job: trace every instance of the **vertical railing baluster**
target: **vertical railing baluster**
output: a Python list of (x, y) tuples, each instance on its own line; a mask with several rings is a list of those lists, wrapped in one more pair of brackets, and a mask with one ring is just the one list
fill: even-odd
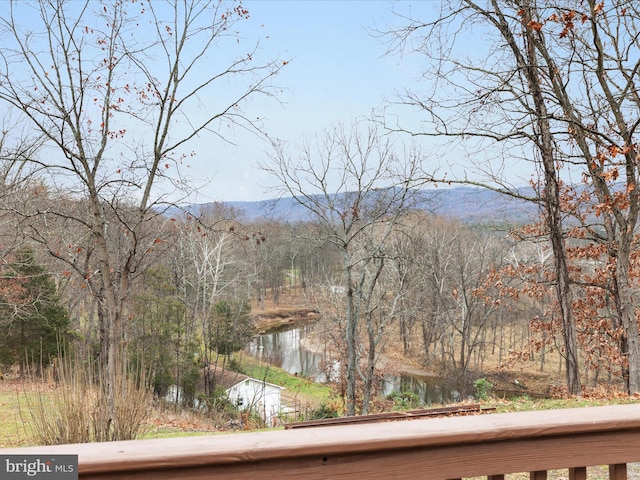
[(627, 480), (627, 463), (617, 464), (609, 465), (609, 480)]
[(587, 473), (587, 471), (586, 467), (575, 467), (569, 469), (569, 480), (586, 480), (587, 478), (586, 471)]
[(547, 480), (547, 472), (548, 471), (544, 470), (542, 471), (538, 471), (530, 472), (530, 480)]

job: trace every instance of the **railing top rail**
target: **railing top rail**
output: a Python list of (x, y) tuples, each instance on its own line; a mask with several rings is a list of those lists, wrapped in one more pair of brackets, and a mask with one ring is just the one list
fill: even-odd
[(1, 454), (79, 454), (80, 473), (91, 473), (145, 470), (149, 468), (175, 467), (196, 467), (279, 460), (305, 457), (367, 453), (441, 446), (555, 437), (566, 435), (595, 434), (617, 431), (640, 431), (640, 404), (624, 405), (453, 417), (397, 422), (301, 429), (148, 440), (22, 448), (18, 449), (0, 449)]

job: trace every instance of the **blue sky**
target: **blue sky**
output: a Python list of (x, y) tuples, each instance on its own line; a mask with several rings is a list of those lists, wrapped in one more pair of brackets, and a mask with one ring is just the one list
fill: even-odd
[[(397, 52), (386, 56), (388, 46), (373, 34), (377, 31), (384, 31), (407, 24), (398, 14), (409, 15), (426, 21), (437, 16), (441, 3), (434, 0), (245, 0), (243, 4), (249, 11), (251, 18), (237, 22), (240, 38), (223, 38), (230, 42), (211, 52), (204, 67), (211, 67), (205, 74), (211, 76), (225, 69), (236, 55), (245, 56), (260, 42), (254, 60), (261, 65), (267, 60), (289, 61), (274, 81), (281, 90), (276, 99), (254, 96), (242, 111), (249, 119), (261, 118), (264, 132), (291, 145), (288, 151), (295, 151), (295, 145), (341, 123), (348, 125), (355, 120), (370, 117), (373, 111), (398, 98), (398, 92), (408, 89), (415, 92), (425, 89), (420, 80), (427, 67), (424, 58), (414, 55), (401, 57)], [(196, 193), (186, 198), (164, 185), (156, 185), (156, 194), (177, 202), (200, 203), (216, 201), (251, 201), (272, 198), (277, 194), (270, 187), (275, 181), (257, 166), (269, 160), (270, 145), (266, 141), (239, 128), (223, 129), (219, 135), (208, 132), (186, 145), (187, 165), (181, 164), (181, 174), (191, 181)], [(425, 170), (437, 171), (438, 176), (465, 178), (473, 160), (490, 165), (479, 149), (466, 151), (455, 146), (449, 139), (420, 137), (416, 141), (429, 163)], [(188, 124), (218, 112), (245, 86), (237, 87), (229, 77), (223, 77), (224, 88), (209, 90), (196, 98), (201, 102), (184, 113)], [(465, 28), (456, 32), (461, 53), (482, 60), (483, 54), (477, 33)], [(423, 114), (406, 108), (401, 113), (402, 126), (418, 132)], [(135, 127), (126, 135), (132, 146), (147, 145), (144, 129), (136, 133)], [(129, 161), (129, 149), (113, 149), (113, 163)], [(31, 29), (31, 22), (18, 18), (25, 31)], [(34, 14), (28, 9), (18, 9), (18, 16)], [(70, 9), (82, 3), (69, 2)], [(136, 30), (136, 34), (144, 35), (144, 30)], [(231, 143), (222, 142), (221, 135)]]
[[(396, 89), (408, 86), (420, 76), (419, 65), (397, 56), (384, 56), (386, 46), (370, 34), (372, 29), (396, 22), (392, 10), (401, 11), (411, 8), (411, 3), (381, 0), (331, 1), (307, 0), (300, 1), (246, 0), (242, 3), (250, 11), (250, 20), (242, 24), (241, 34), (248, 39), (260, 36), (265, 56), (282, 58), (290, 61), (275, 82), (284, 89), (277, 99), (282, 103), (261, 100), (250, 105), (247, 113), (265, 118), (264, 126), (268, 134), (293, 143), (322, 131), (338, 122), (350, 123), (353, 119), (370, 115), (372, 109), (382, 106), (384, 99), (394, 97)], [(200, 139), (195, 146), (197, 157), (192, 160), (191, 174), (201, 178), (210, 178), (211, 182), (199, 191), (196, 201), (203, 202), (218, 200), (250, 201), (274, 197), (272, 192), (264, 190), (271, 180), (257, 168), (257, 162), (266, 161), (268, 146), (250, 135), (237, 132), (231, 139), (236, 146), (217, 145), (213, 150), (207, 146), (210, 139)]]

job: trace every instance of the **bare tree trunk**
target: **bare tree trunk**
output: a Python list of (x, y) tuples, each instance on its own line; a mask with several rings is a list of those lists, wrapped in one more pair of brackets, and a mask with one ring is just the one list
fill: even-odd
[(354, 295), (354, 289), (352, 277), (352, 271), (351, 260), (345, 251), (343, 252), (344, 270), (344, 280), (346, 287), (346, 334), (347, 378), (347, 389), (346, 393), (347, 407), (346, 416), (354, 416), (356, 412), (357, 392), (356, 388), (357, 380), (357, 369), (358, 357), (356, 348), (358, 336), (357, 332), (358, 328), (358, 318), (359, 314)]
[(512, 51), (527, 82), (528, 94), (532, 97), (533, 109), (531, 113), (537, 136), (536, 142), (544, 172), (544, 207), (546, 214), (546, 222), (552, 246), (556, 276), (556, 294), (561, 317), (563, 338), (565, 350), (566, 376), (567, 389), (576, 396), (581, 394), (575, 323), (572, 311), (573, 303), (561, 215), (562, 210), (558, 180), (555, 163), (557, 161), (547, 108), (542, 89), (542, 82), (538, 72), (539, 68), (534, 43), (534, 30), (529, 26), (534, 19), (529, 1), (521, 2), (523, 18), (523, 31), (526, 52), (521, 52), (513, 33), (503, 16), (501, 9), (496, 0), (492, 0), (501, 33)]
[(369, 411), (369, 407), (372, 397), (374, 389), (373, 382), (375, 378), (375, 373), (377, 357), (376, 352), (376, 345), (375, 334), (372, 328), (368, 328), (367, 338), (368, 336), (368, 342), (370, 346), (367, 353), (367, 362), (365, 368), (363, 395), (363, 402), (361, 412), (362, 415), (366, 415)]

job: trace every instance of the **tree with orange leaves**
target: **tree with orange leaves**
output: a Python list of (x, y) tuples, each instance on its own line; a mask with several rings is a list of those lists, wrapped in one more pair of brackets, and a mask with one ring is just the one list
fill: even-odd
[[(640, 97), (637, 90), (640, 72), (638, 28), (640, 10), (635, 1), (619, 0), (613, 2), (565, 0), (551, 2), (491, 0), (486, 4), (471, 0), (443, 2), (437, 18), (426, 22), (416, 16), (403, 19), (404, 26), (391, 32), (391, 49), (418, 51), (426, 61), (433, 88), (427, 95), (410, 91), (401, 97), (399, 104), (417, 106), (426, 114), (420, 130), (385, 120), (390, 128), (424, 135), (446, 137), (469, 150), (468, 169), (486, 176), (479, 184), (511, 195), (524, 197), (523, 191), (510, 185), (505, 174), (516, 158), (529, 163), (535, 194), (527, 197), (540, 203), (543, 216), (542, 231), (550, 241), (554, 254), (553, 283), (562, 327), (569, 391), (580, 394), (580, 377), (577, 352), (578, 336), (594, 345), (599, 327), (586, 320), (595, 313), (608, 322), (607, 335), (617, 346), (609, 355), (621, 365), (629, 393), (640, 393), (640, 338), (638, 328), (639, 306), (634, 298), (639, 276), (635, 262), (636, 229), (640, 207), (637, 191), (638, 174)], [(603, 300), (588, 306), (582, 301), (583, 287)], [(474, 49), (460, 48), (458, 42), (473, 37)], [(584, 244), (600, 245), (585, 257)], [(453, 182), (470, 183), (466, 176)], [(582, 177), (582, 186), (572, 183)]]

